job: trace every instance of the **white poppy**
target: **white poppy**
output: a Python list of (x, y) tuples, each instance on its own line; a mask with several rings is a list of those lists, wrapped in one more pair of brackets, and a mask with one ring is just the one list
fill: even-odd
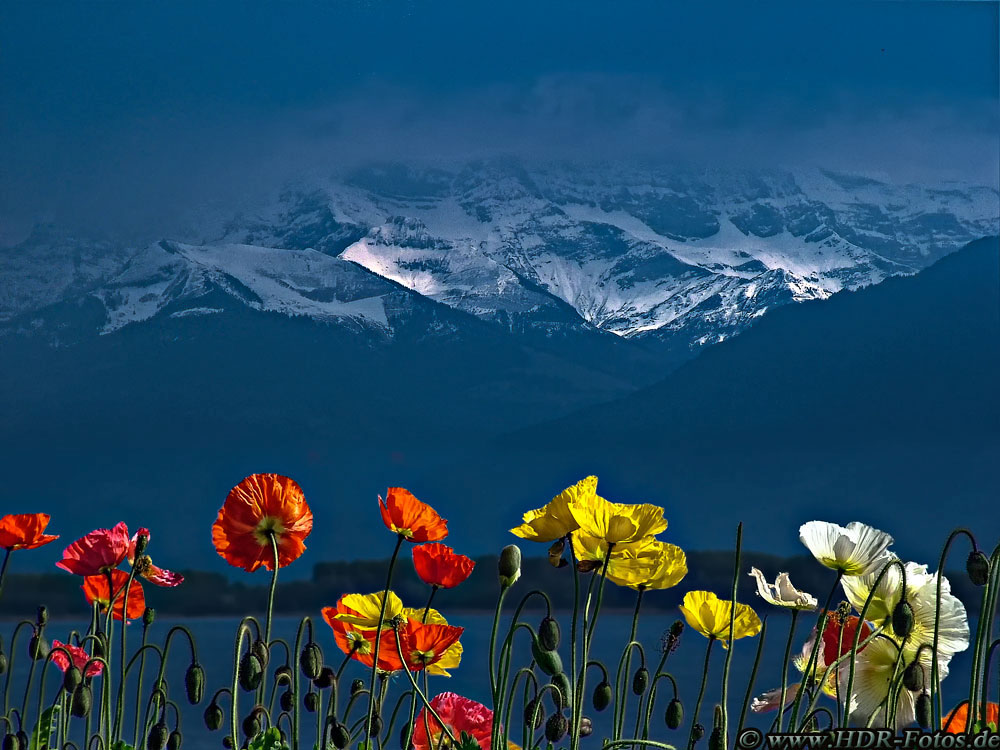
[(749, 575), (756, 579), (758, 595), (772, 605), (800, 610), (815, 610), (818, 605), (817, 599), (808, 593), (797, 589), (791, 584), (788, 573), (782, 572), (778, 573), (774, 584), (767, 583), (763, 573), (759, 569), (752, 567)]
[(860, 522), (853, 522), (844, 527), (831, 523), (820, 521), (812, 521), (800, 526), (800, 539), (814, 557), (825, 566), (838, 571), (847, 576), (864, 575), (878, 569), (879, 562), (888, 548), (893, 542), (891, 535)]
[[(777, 709), (781, 701), (781, 688), (776, 688), (767, 691), (759, 696), (753, 698), (750, 705), (750, 711), (757, 713), (768, 712)], [(784, 707), (786, 708), (794, 703), (800, 686), (799, 682), (786, 686), (785, 699)]]
[[(866, 619), (875, 622), (882, 622), (890, 618), (893, 610), (900, 600), (902, 591), (900, 567), (896, 564), (891, 564), (877, 587), (866, 614)], [(851, 605), (860, 613), (878, 577), (886, 566), (899, 558), (888, 552), (879, 561), (877, 567), (867, 574), (843, 578), (841, 582), (847, 598)], [(923, 586), (933, 576), (927, 572), (927, 566), (909, 562), (904, 565), (908, 591), (913, 591)]]

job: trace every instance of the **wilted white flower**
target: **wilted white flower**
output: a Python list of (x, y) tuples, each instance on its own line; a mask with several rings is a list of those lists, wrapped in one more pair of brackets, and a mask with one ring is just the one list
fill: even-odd
[(784, 572), (778, 573), (774, 584), (767, 583), (763, 573), (759, 569), (752, 567), (749, 575), (756, 579), (758, 595), (771, 604), (776, 606), (800, 610), (815, 610), (818, 605), (817, 599), (808, 593), (797, 589), (791, 584), (788, 573)]
[(893, 543), (893, 538), (889, 534), (859, 522), (853, 522), (844, 527), (832, 523), (820, 521), (812, 521), (800, 526), (800, 539), (814, 557), (824, 566), (838, 571), (847, 576), (865, 575), (880, 568), (880, 562), (889, 546)]
[[(750, 711), (757, 713), (768, 712), (777, 709), (781, 701), (781, 688), (777, 688), (766, 691), (759, 696), (753, 698), (750, 705)], [(800, 686), (799, 682), (786, 686), (784, 708), (789, 706), (794, 702)]]

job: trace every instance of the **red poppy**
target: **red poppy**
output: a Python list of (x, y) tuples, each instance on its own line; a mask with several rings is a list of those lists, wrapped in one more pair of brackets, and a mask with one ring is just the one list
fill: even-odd
[[(493, 726), (493, 712), (483, 705), (451, 692), (447, 692), (438, 695), (430, 701), (430, 705), (457, 740), (464, 731), (476, 740), (481, 750), (491, 750), (491, 738)], [(441, 745), (441, 737), (444, 733), (441, 724), (425, 709), (421, 710), (415, 722), (412, 740), (415, 750), (433, 750)]]
[[(968, 701), (964, 701), (951, 711), (947, 716), (942, 719), (942, 728), (945, 732), (960, 734), (968, 732)], [(996, 727), (1000, 718), (1000, 706), (996, 703), (990, 701), (987, 705), (986, 723), (991, 724)]]
[[(129, 578), (129, 574), (121, 570), (116, 569), (111, 571), (111, 588), (106, 575), (85, 576), (84, 583), (81, 587), (88, 603), (92, 606), (95, 602), (99, 603), (102, 612), (106, 612), (110, 602), (113, 600), (113, 619), (122, 620), (123, 611), (126, 605), (125, 601), (124, 590)], [(128, 620), (141, 618), (145, 609), (145, 602), (143, 589), (138, 580), (133, 579), (132, 583), (128, 590), (127, 612), (124, 612)]]
[(454, 553), (452, 548), (439, 543), (432, 543), (413, 547), (413, 556), (414, 568), (419, 577), (429, 585), (441, 588), (451, 588), (457, 586), (468, 578), (476, 564), (473, 560), (463, 555)]
[(161, 587), (175, 587), (183, 583), (184, 577), (177, 573), (154, 566), (149, 555), (136, 556), (136, 547), (139, 536), (145, 536), (148, 545), (151, 533), (145, 528), (140, 528), (136, 534), (131, 539), (127, 555), (130, 565), (136, 568), (136, 574)]
[(63, 551), (63, 559), (56, 563), (57, 566), (73, 574), (84, 576), (97, 576), (114, 569), (126, 558), (130, 543), (127, 526), (123, 522), (110, 529), (96, 529), (70, 545)]
[(274, 569), (274, 559), (271, 538), (277, 543), (279, 567), (285, 567), (299, 557), (305, 549), (304, 540), (312, 530), (313, 517), (300, 486), (290, 478), (276, 474), (254, 474), (244, 479), (230, 491), (213, 527), (213, 543), (218, 553), (231, 565), (252, 572), (262, 566), (269, 571)]
[(382, 519), (387, 528), (411, 542), (440, 541), (448, 535), (447, 522), (429, 505), (420, 501), (407, 490), (402, 488), (389, 488), (385, 500), (378, 498)]
[(63, 643), (57, 640), (53, 640), (51, 661), (56, 664), (65, 673), (70, 666), (70, 659), (61, 649), (68, 651), (72, 658), (72, 664), (78, 668), (86, 677), (92, 677), (101, 674), (104, 664), (99, 661), (90, 661), (90, 657), (84, 649), (68, 643)]
[[(390, 627), (383, 629), (379, 649), (378, 670), (385, 672), (395, 672), (407, 668), (411, 671), (420, 671), (441, 661), (448, 649), (458, 641), (465, 628), (441, 624), (424, 624), (414, 619), (408, 619), (399, 629), (397, 642), (397, 631)], [(375, 633), (375, 628), (361, 628), (339, 621), (329, 619), (339, 646), (357, 661), (370, 668), (373, 664)], [(338, 632), (344, 632), (347, 636), (338, 636)]]
[(16, 514), (0, 517), (0, 548), (10, 551), (25, 549), (34, 549), (58, 539), (58, 535), (48, 535), (43, 533), (50, 520), (50, 515), (43, 513), (34, 514)]
[[(845, 619), (836, 612), (829, 612), (827, 621), (823, 633), (823, 640), (824, 648), (823, 655), (823, 665), (828, 665), (832, 663), (840, 656), (847, 654), (852, 649), (855, 637), (859, 624), (859, 617), (853, 615)], [(872, 633), (871, 627), (865, 622), (861, 622), (861, 633), (859, 639), (859, 644)], [(859, 647), (859, 652), (863, 650), (864, 647)]]

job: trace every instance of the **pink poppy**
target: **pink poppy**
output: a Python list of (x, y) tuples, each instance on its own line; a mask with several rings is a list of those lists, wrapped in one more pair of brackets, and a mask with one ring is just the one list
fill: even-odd
[(51, 661), (57, 665), (64, 673), (70, 668), (70, 660), (61, 649), (65, 649), (72, 657), (72, 664), (78, 668), (87, 678), (99, 675), (103, 669), (103, 662), (97, 661), (88, 663), (90, 657), (84, 649), (67, 643), (63, 643), (57, 640), (53, 640)]
[(69, 545), (63, 552), (63, 559), (56, 563), (56, 566), (76, 575), (85, 576), (102, 575), (106, 572), (115, 569), (126, 558), (130, 545), (127, 526), (123, 522), (110, 529), (98, 529), (93, 531)]

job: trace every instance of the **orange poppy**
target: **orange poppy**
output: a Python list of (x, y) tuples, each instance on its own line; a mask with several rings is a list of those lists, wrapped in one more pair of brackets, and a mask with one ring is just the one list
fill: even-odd
[[(321, 610), (324, 619), (333, 631), (335, 640), (339, 648), (346, 654), (360, 661), (360, 656), (371, 654), (373, 648), (373, 638), (374, 628), (365, 628), (343, 620), (335, 619), (337, 614), (344, 614), (360, 617), (362, 614), (338, 601), (336, 607), (326, 607)], [(369, 657), (367, 666), (371, 667), (371, 658)]]
[(385, 500), (378, 498), (382, 519), (387, 528), (411, 542), (419, 542), (440, 541), (448, 535), (447, 522), (429, 505), (420, 501), (407, 490), (402, 488), (389, 488)]
[[(440, 624), (424, 624), (409, 618), (398, 631), (399, 643), (396, 639), (396, 632), (391, 627), (383, 631), (379, 648), (379, 660), (378, 669), (385, 672), (398, 671), (404, 669), (404, 659), (409, 670), (418, 671), (435, 664), (443, 658), (447, 649), (456, 643), (464, 632), (464, 628)], [(374, 648), (367, 653), (358, 653), (355, 658), (368, 667), (372, 666)], [(367, 630), (364, 636), (374, 645), (374, 630)]]
[(49, 514), (41, 513), (34, 514), (13, 514), (0, 517), (0, 548), (10, 551), (25, 549), (34, 549), (58, 539), (58, 535), (48, 535), (43, 533), (50, 520)]
[(125, 601), (124, 590), (129, 578), (129, 574), (119, 569), (110, 570), (112, 580), (110, 589), (107, 575), (86, 576), (81, 588), (89, 605), (99, 603), (102, 613), (106, 613), (109, 604), (113, 601), (112, 610), (114, 620), (122, 620), (123, 611), (129, 620), (141, 618), (146, 607), (143, 589), (138, 580), (133, 579), (132, 583), (128, 590), (127, 613), (124, 609), (126, 605)]
[[(968, 720), (968, 701), (964, 701), (951, 711), (942, 721), (942, 729), (947, 732), (959, 734), (968, 732), (967, 724)], [(997, 726), (1000, 719), (1000, 706), (996, 703), (990, 701), (987, 705), (986, 723)]]
[(231, 565), (252, 572), (262, 566), (269, 571), (274, 569), (274, 556), (271, 543), (272, 534), (278, 545), (278, 567), (285, 567), (299, 557), (305, 549), (304, 540), (312, 530), (313, 517), (300, 486), (290, 478), (276, 474), (254, 474), (244, 479), (230, 491), (213, 527), (213, 543), (218, 553)]
[(457, 586), (468, 578), (476, 564), (473, 560), (463, 555), (454, 553), (452, 548), (439, 543), (432, 543), (414, 547), (412, 555), (415, 569), (420, 579), (429, 585), (441, 588), (451, 588)]

